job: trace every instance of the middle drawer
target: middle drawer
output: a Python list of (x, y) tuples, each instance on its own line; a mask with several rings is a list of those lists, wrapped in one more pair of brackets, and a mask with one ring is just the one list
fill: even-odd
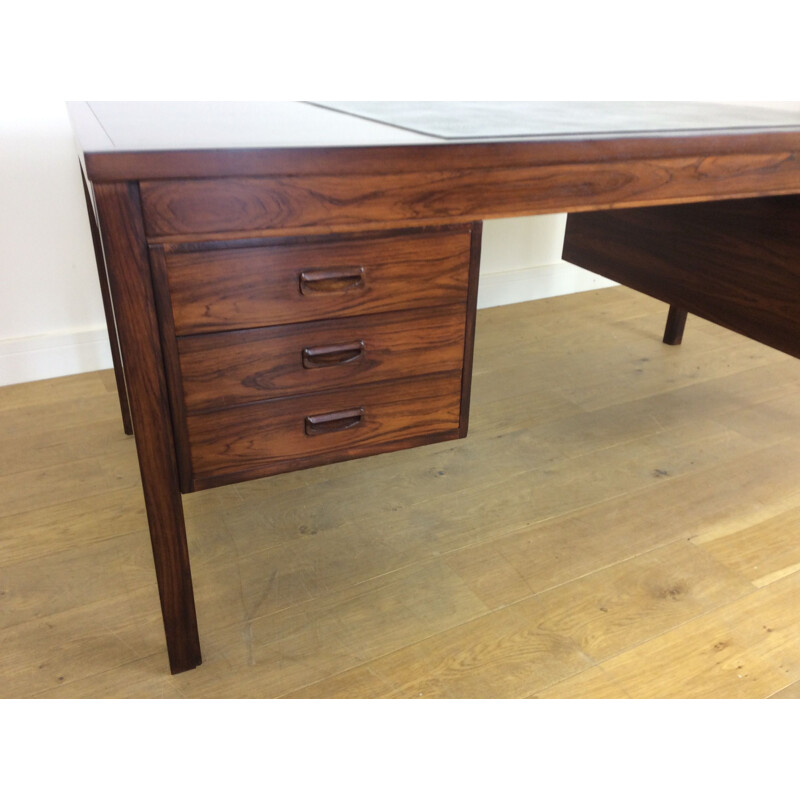
[(467, 308), (463, 304), (439, 308), (389, 313), (178, 338), (178, 348), (184, 404), (189, 413), (287, 396), (305, 394), (421, 375), (462, 369)]

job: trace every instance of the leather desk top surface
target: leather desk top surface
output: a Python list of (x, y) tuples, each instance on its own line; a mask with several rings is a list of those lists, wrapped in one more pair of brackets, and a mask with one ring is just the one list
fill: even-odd
[(720, 152), (751, 152), (758, 141), (758, 151), (800, 149), (800, 111), (731, 104), (680, 102), (378, 102), (307, 103), (303, 102), (121, 102), (69, 102), (69, 111), (90, 180), (119, 180), (231, 174), (298, 174), (332, 170), (334, 166), (374, 172), (412, 161), (423, 166), (432, 158), (440, 165), (496, 165), (504, 160), (524, 158), (528, 163), (579, 161), (603, 158), (703, 155)]

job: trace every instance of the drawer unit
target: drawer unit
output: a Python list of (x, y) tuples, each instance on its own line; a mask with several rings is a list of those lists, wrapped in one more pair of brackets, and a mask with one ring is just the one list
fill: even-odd
[(471, 239), (467, 228), (312, 242), (263, 244), (256, 247), (233, 247), (192, 251), (166, 249), (164, 253), (175, 331), (179, 335), (231, 330), (419, 308), (466, 302)]
[(478, 264), (479, 224), (349, 236), (231, 242), (151, 244), (151, 266), (158, 309), (181, 487), (184, 492), (466, 435)]

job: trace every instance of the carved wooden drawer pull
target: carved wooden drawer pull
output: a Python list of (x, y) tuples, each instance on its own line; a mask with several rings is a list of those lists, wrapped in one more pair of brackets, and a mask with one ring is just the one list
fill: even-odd
[(305, 434), (309, 436), (341, 431), (353, 428), (361, 424), (364, 418), (364, 407), (318, 415), (309, 416), (305, 417)]
[(302, 352), (302, 362), (304, 368), (309, 369), (352, 363), (361, 359), (364, 355), (366, 350), (364, 341), (359, 341), (344, 344), (330, 345), (304, 348)]
[(340, 293), (362, 288), (365, 284), (365, 270), (363, 266), (353, 266), (327, 270), (309, 270), (301, 273), (299, 281), (301, 294), (306, 295), (318, 293)]

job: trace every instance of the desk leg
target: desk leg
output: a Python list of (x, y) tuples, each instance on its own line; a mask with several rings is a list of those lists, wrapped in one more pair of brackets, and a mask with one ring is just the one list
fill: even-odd
[(95, 257), (110, 345), (124, 432), (131, 436), (133, 432), (123, 366), (121, 359), (113, 307), (109, 291), (108, 280), (100, 235), (90, 194), (85, 176), (81, 166), (81, 174)]
[(675, 305), (671, 305), (669, 309), (667, 320), (664, 333), (663, 342), (670, 345), (680, 345), (682, 341), (684, 331), (687, 318), (687, 311)]
[(121, 352), (129, 391), (130, 407), (140, 467), (171, 671), (177, 673), (196, 667), (201, 661), (190, 568), (168, 398), (138, 188), (135, 183), (96, 184), (95, 195)]

